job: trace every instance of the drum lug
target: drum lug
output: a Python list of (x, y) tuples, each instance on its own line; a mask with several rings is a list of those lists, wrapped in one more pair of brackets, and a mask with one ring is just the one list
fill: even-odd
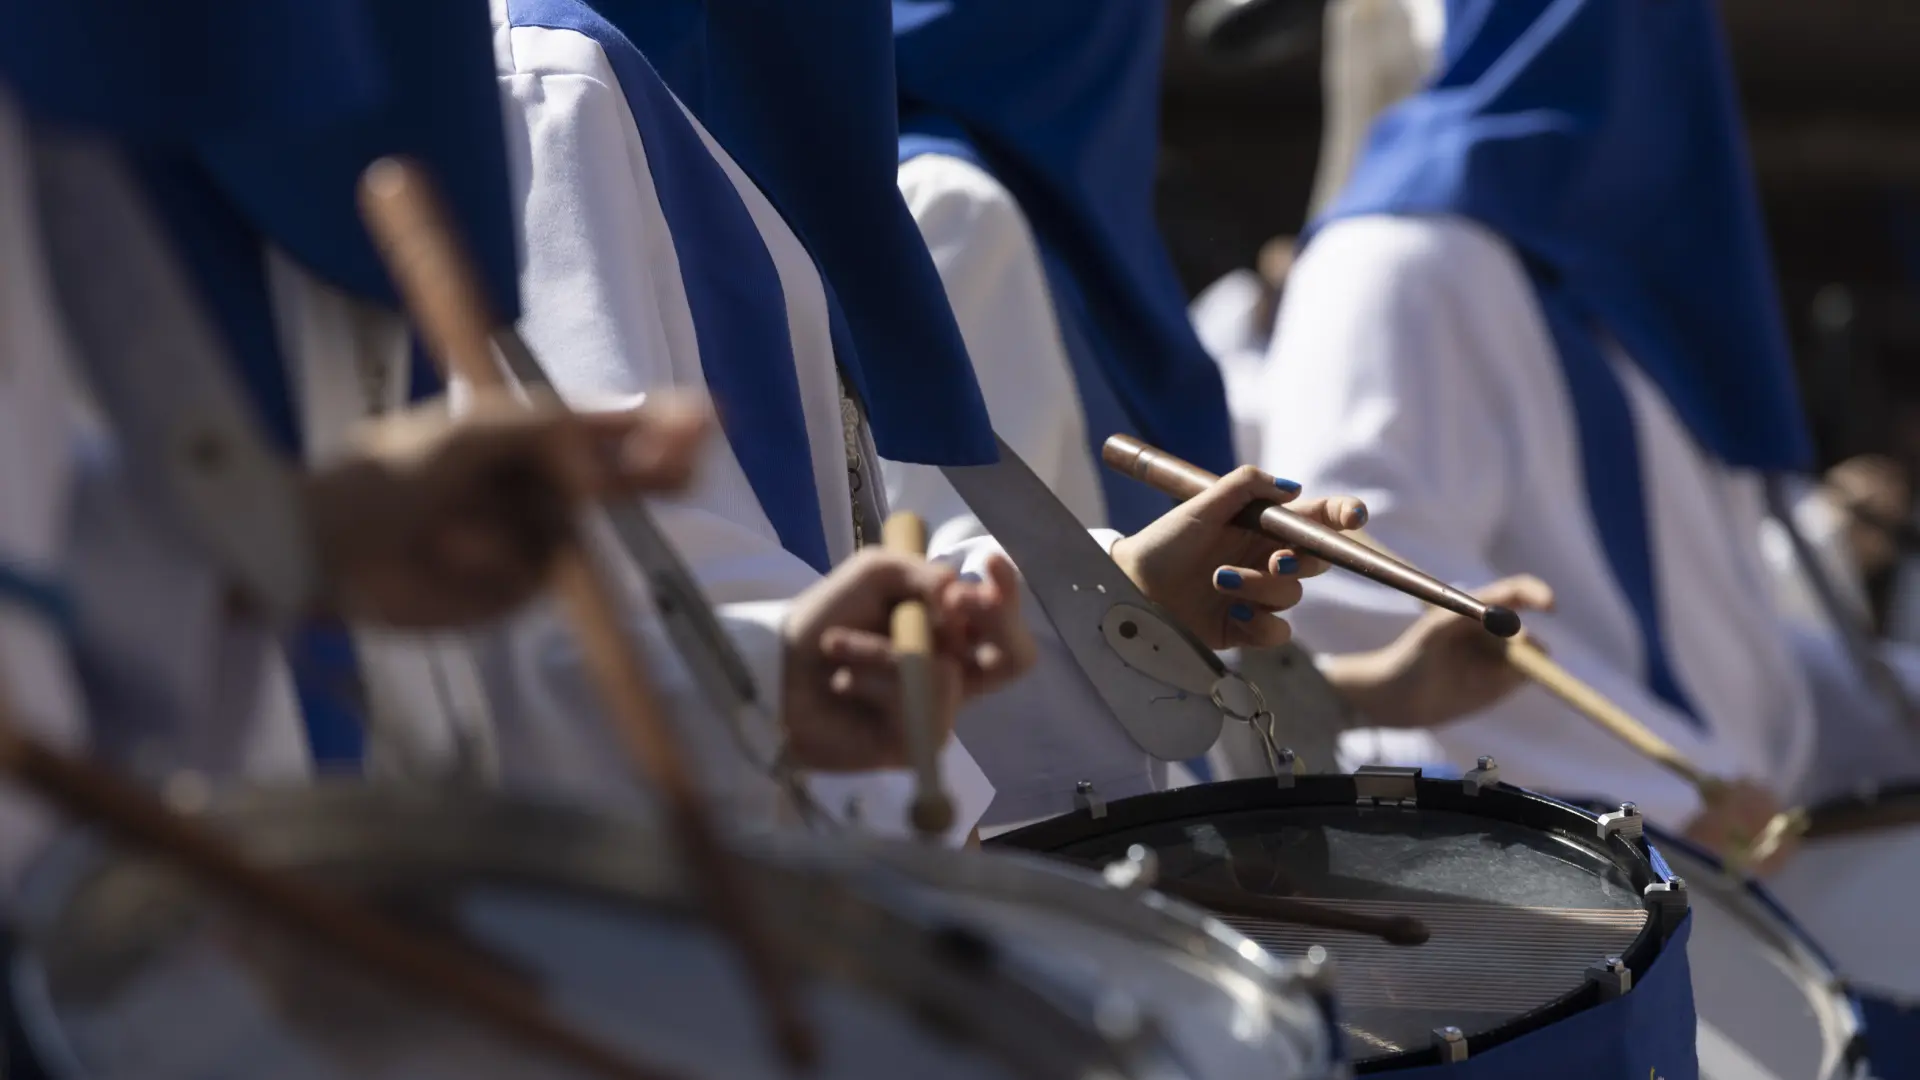
[(1418, 767), (1406, 767), (1369, 765), (1358, 768), (1353, 775), (1357, 804), (1364, 806), (1391, 806), (1412, 807), (1417, 805), (1417, 781), (1421, 778), (1422, 770)]
[(1477, 796), (1483, 791), (1499, 784), (1499, 767), (1495, 758), (1491, 756), (1480, 756), (1476, 768), (1468, 771), (1462, 776), (1462, 784), (1465, 794), (1469, 796)]
[(1459, 1027), (1449, 1025), (1432, 1030), (1433, 1044), (1441, 1064), (1452, 1064), (1467, 1061), (1469, 1056), (1468, 1041)]
[(1631, 841), (1639, 840), (1643, 837), (1644, 827), (1644, 819), (1633, 802), (1621, 803), (1618, 811), (1601, 815), (1598, 820), (1597, 837), (1603, 841), (1616, 834)]
[(1275, 778), (1277, 787), (1281, 789), (1290, 789), (1294, 787), (1299, 767), (1297, 754), (1290, 748), (1280, 747), (1275, 754), (1276, 763)]
[(1077, 809), (1088, 811), (1093, 819), (1106, 818), (1107, 808), (1105, 801), (1097, 792), (1091, 781), (1081, 781), (1076, 784), (1074, 800)]
[(1632, 969), (1619, 956), (1609, 956), (1599, 963), (1589, 967), (1586, 973), (1587, 980), (1598, 987), (1600, 1002), (1614, 1001), (1631, 990), (1633, 983)]
[(1665, 882), (1656, 882), (1644, 887), (1643, 896), (1652, 907), (1657, 929), (1663, 939), (1675, 931), (1689, 909), (1689, 901), (1684, 880), (1676, 875)]

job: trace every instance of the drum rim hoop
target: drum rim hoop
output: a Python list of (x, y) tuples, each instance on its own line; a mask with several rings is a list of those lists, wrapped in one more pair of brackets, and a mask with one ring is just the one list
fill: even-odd
[[(1355, 807), (1359, 801), (1357, 774), (1301, 774), (1285, 787), (1270, 777), (1219, 782), (1144, 794), (1106, 803), (1098, 819), (1085, 808), (999, 835), (986, 843), (1046, 853), (1117, 832), (1174, 821), (1286, 808)], [(1463, 781), (1432, 778), (1415, 769), (1399, 771), (1413, 780), (1416, 808), (1480, 816), (1577, 840), (1624, 871), (1637, 889), (1663, 881), (1642, 840), (1630, 840), (1615, 832), (1601, 842), (1598, 815), (1572, 803), (1504, 783), (1469, 789)], [(1585, 1011), (1599, 1003), (1597, 989), (1590, 983), (1497, 1026), (1470, 1036), (1475, 1055)], [(1667, 937), (1650, 902), (1643, 900), (1649, 922), (1622, 955), (1638, 981), (1663, 951)], [(1439, 1064), (1437, 1050), (1423, 1048), (1356, 1062), (1351, 1066), (1357, 1075)]]
[[(324, 780), (299, 784), (249, 786), (221, 794), (192, 812), (214, 819), (257, 812), (268, 818), (339, 807), (365, 815), (388, 809), (414, 815), (422, 827), (453, 823), (464, 813), (481, 822), (518, 812), (534, 830), (576, 827), (585, 834), (578, 842), (588, 849), (632, 838), (663, 835), (660, 827), (559, 800), (462, 784), (391, 786), (348, 780)], [(129, 856), (92, 828), (75, 827), (57, 836), (33, 861), (22, 879), (0, 982), (24, 1048), (53, 1077), (88, 1077), (60, 1008), (47, 985), (44, 951), (34, 940), (62, 918), (63, 902), (95, 875)], [(651, 903), (665, 910), (694, 909), (695, 901), (676, 885), (651, 896), (631, 879), (633, 865), (608, 867), (566, 883), (582, 892)], [(1093, 1036), (1096, 1026), (1065, 1003), (1038, 996), (1030, 1004), (1057, 1011), (1060, 1019)], [(1111, 1061), (1150, 1060), (1167, 1052), (1157, 1042), (1129, 1048)], [(878, 898), (867, 897), (865, 903), (877, 912), (895, 914), (888, 927), (914, 929), (914, 925)], [(659, 859), (670, 868), (678, 866), (669, 854), (629, 851), (640, 859)], [(1019, 990), (1024, 985), (1011, 974), (1000, 973), (996, 985)], [(778, 871), (794, 871), (794, 863), (767, 859)], [(503, 861), (495, 870), (507, 876), (522, 872)], [(741, 845), (751, 856), (766, 852), (749, 840)], [(1029, 1069), (1016, 1061), (1007, 1061), (1016, 1076)], [(1094, 1038), (1109, 1054), (1118, 1049), (1108, 1040)], [(1001, 1051), (988, 1039), (980, 1044), (997, 1057)], [(871, 978), (860, 978), (869, 992), (878, 992)], [(269, 863), (285, 860), (270, 854)], [(678, 878), (677, 868), (664, 871)]]

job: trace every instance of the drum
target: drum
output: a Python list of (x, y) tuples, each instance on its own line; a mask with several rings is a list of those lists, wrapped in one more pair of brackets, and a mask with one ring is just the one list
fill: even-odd
[(1867, 1039), (1875, 1072), (1885, 1080), (1920, 1077), (1920, 921), (1914, 897), (1920, 886), (1920, 785), (1907, 785), (1829, 802), (1811, 810), (1802, 848), (1767, 882), (1768, 888), (1823, 949), (1862, 1000), (1867, 1020)]
[[(1690, 1074), (1694, 1026), (1685, 962), (1686, 890), (1659, 870), (1640, 835), (1641, 818), (1632, 810), (1601, 816), (1499, 783), (1489, 767), (1450, 781), (1426, 778), (1419, 769), (1367, 768), (1355, 773), (1227, 782), (1099, 804), (1001, 836), (994, 842), (1096, 865), (1136, 845), (1156, 853), (1160, 889), (1205, 900), (1228, 923), (1280, 956), (1298, 956), (1318, 945), (1330, 950), (1339, 973), (1341, 1021), (1356, 1072), (1383, 1072), (1465, 1060), (1507, 1076), (1580, 1076), (1640, 1077)], [(1339, 912), (1417, 918), (1431, 934), (1425, 944), (1404, 947), (1359, 934), (1283, 923), (1259, 914), (1261, 896), (1288, 896)]]
[(1694, 916), (1688, 948), (1698, 1026), (1698, 1050), (1701, 1080), (1847, 1080), (1867, 1075), (1860, 1013), (1827, 960), (1765, 890), (1727, 875), (1713, 857), (1680, 840), (1649, 829), (1658, 859), (1685, 882)]
[[(1245, 1077), (1320, 1078), (1337, 1070), (1325, 991), (1305, 966), (1284, 964), (1194, 910), (1115, 889), (1089, 875), (1030, 859), (810, 839), (752, 844), (745, 866), (776, 938), (803, 974), (804, 1006), (824, 1050), (814, 1076), (833, 1078)], [(729, 947), (702, 918), (665, 840), (646, 826), (471, 792), (322, 788), (238, 796), (206, 813), (261, 860), (347, 889), (414, 928), (461, 942), (501, 973), (533, 988), (557, 1016), (677, 1078), (785, 1077)], [(452, 1015), (360, 981), (358, 974), (205, 898), (170, 869), (82, 834), (55, 846), (25, 883), (9, 989), (21, 1032), (49, 1080), (147, 1080), (560, 1077), (564, 1073)]]

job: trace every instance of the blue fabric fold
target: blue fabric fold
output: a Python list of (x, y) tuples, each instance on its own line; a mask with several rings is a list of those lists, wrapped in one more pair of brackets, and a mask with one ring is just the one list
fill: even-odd
[(619, 29), (582, 0), (510, 0), (509, 15), (512, 25), (574, 31), (597, 43), (608, 58), (647, 150), (647, 165), (672, 238), (693, 319), (704, 376), (729, 442), (783, 547), (825, 574), (831, 567), (814, 478), (783, 289), (776, 268), (758, 228), (733, 185), (646, 58)]
[(1758, 205), (1726, 44), (1711, 0), (1451, 0), (1439, 71), (1427, 88), (1378, 119), (1346, 190), (1310, 231), (1342, 218), (1371, 214), (1459, 214), (1498, 232), (1527, 262), (1571, 392), (1591, 510), (1618, 585), (1631, 606), (1646, 646), (1649, 688), (1698, 722), (1664, 647), (1637, 432), (1605, 347), (1614, 342), (1659, 389), (1702, 450), (1730, 466), (1767, 470), (1805, 469), (1812, 456)]
[(862, 398), (877, 450), (891, 460), (938, 465), (981, 465), (997, 460), (997, 446), (968, 355), (929, 252), (897, 189), (893, 32), (880, 0), (593, 0), (588, 6), (644, 54), (674, 93), (767, 197), (815, 260), (827, 289), (836, 358), (852, 389)]
[[(1151, 0), (894, 0), (903, 161), (948, 139), (965, 143), (971, 158), (1010, 191), (1034, 231), (1083, 398), (1110, 399), (1123, 417), (1086, 409), (1093, 452), (1116, 431), (1134, 434), (1212, 471), (1225, 473), (1235, 466), (1225, 391), (1217, 368), (1190, 326), (1185, 295), (1157, 227), (1154, 211), (1164, 4)], [(1132, 531), (1152, 519), (1139, 493), (1111, 483), (1106, 488), (1115, 527)]]
[(72, 630), (74, 617), (72, 598), (61, 580), (12, 564), (0, 561), (0, 607), (19, 607), (31, 612), (64, 635)]

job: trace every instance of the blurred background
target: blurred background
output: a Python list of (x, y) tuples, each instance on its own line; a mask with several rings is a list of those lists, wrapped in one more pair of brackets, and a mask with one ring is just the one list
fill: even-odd
[[(1725, 0), (1721, 6), (1728, 26), (1782, 290), (1823, 465), (1870, 452), (1889, 455), (1920, 476), (1920, 3), (1915, 0)], [(1252, 266), (1263, 242), (1298, 231), (1305, 218), (1322, 140), (1322, 3), (1284, 4), (1258, 47), (1227, 56), (1205, 55), (1185, 28), (1191, 0), (1170, 0), (1159, 205), (1162, 224), (1190, 296), (1233, 268)]]

